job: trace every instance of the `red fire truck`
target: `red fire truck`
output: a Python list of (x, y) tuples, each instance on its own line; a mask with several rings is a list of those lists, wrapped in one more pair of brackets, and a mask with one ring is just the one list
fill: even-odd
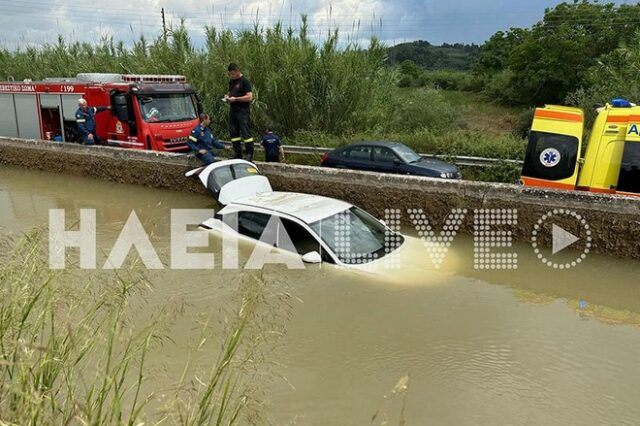
[(82, 140), (75, 119), (79, 98), (85, 98), (90, 106), (111, 106), (112, 110), (96, 114), (96, 134), (103, 143), (118, 147), (162, 151), (184, 151), (188, 150), (186, 142), (192, 128), (198, 123), (197, 116), (202, 109), (197, 95), (183, 76), (171, 75), (130, 75), (89, 73), (79, 74), (74, 78), (48, 78), (41, 81), (6, 82), (0, 83), (0, 136), (78, 142)]

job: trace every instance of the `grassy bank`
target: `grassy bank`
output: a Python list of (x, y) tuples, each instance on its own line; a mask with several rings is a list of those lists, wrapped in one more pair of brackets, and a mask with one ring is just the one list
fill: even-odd
[(393, 121), (385, 126), (374, 127), (362, 132), (347, 132), (338, 135), (322, 132), (300, 130), (285, 139), (285, 144), (316, 146), (337, 147), (353, 142), (367, 140), (393, 140), (401, 142), (421, 153), (456, 156), (476, 156), (509, 159), (522, 159), (526, 145), (522, 138), (516, 135), (516, 127), (519, 111), (494, 104), (473, 93), (467, 92), (437, 90), (428, 88), (402, 89), (393, 91), (393, 101), (396, 105), (395, 114), (386, 121)]
[[(472, 156), (516, 160), (523, 160), (526, 143), (518, 134), (521, 110), (505, 107), (491, 102), (480, 95), (469, 92), (436, 90), (429, 88), (398, 88), (393, 91), (394, 101), (399, 107), (395, 116), (389, 119), (397, 121), (391, 125), (399, 128), (405, 122), (403, 131), (389, 131), (383, 128), (373, 128), (366, 132), (350, 133), (335, 135), (327, 133), (302, 130), (283, 138), (286, 145), (314, 146), (334, 148), (355, 142), (371, 140), (386, 140), (402, 142), (419, 153), (441, 155), (445, 157)], [(513, 183), (518, 180), (520, 173), (520, 166), (505, 162), (493, 167), (462, 167), (464, 179)], [(320, 163), (321, 154), (313, 155), (303, 155), (287, 154), (287, 162), (297, 164), (316, 165)], [(428, 126), (422, 124), (426, 122), (433, 123)], [(425, 121), (421, 120), (425, 117), (430, 117)]]
[[(256, 348), (265, 343), (267, 332), (263, 328), (266, 302), (265, 281), (254, 275), (240, 277), (235, 306), (225, 313), (227, 322), (217, 360), (203, 371), (197, 371), (199, 379), (194, 379), (197, 368), (189, 363), (190, 355), (203, 347), (184, 348), (185, 364), (183, 376), (173, 378), (174, 388), (165, 391), (173, 396), (159, 400), (161, 391), (148, 383), (153, 375), (149, 369), (150, 354), (165, 344), (170, 344), (170, 330), (179, 312), (167, 306), (143, 322), (132, 323), (132, 303), (138, 303), (153, 288), (134, 263), (126, 272), (98, 279), (96, 274), (80, 277), (67, 273), (54, 273), (48, 269), (41, 234), (34, 233), (17, 242), (4, 242), (0, 266), (0, 423), (9, 425), (66, 424), (101, 425), (139, 425), (145, 422), (182, 425), (247, 424), (263, 415), (252, 407), (258, 406), (256, 366), (262, 362)], [(200, 342), (204, 342), (213, 333), (209, 326), (203, 326)], [(152, 405), (163, 407), (155, 411), (148, 408)]]

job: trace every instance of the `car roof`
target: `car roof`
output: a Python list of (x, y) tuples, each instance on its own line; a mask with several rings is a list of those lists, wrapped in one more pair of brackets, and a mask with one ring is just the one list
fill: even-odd
[(234, 201), (230, 206), (245, 206), (266, 209), (296, 217), (301, 220), (309, 224), (325, 218), (329, 217), (353, 207), (351, 204), (331, 198), (309, 194), (285, 192), (263, 192), (251, 196)]
[(404, 146), (404, 144), (398, 142), (392, 141), (360, 141), (362, 142), (358, 142), (351, 144), (347, 145), (341, 148), (347, 148), (357, 146), (382, 146), (391, 148), (399, 146)]

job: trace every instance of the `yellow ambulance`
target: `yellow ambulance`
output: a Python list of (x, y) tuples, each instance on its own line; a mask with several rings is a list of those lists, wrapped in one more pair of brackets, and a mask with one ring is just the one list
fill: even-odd
[(593, 126), (585, 149), (583, 151), (583, 141), (585, 120), (583, 110), (576, 108), (551, 105), (536, 109), (533, 121), (521, 176), (521, 182), (526, 186), (553, 188), (640, 196), (640, 108), (623, 99), (617, 99), (597, 110), (598, 114)]

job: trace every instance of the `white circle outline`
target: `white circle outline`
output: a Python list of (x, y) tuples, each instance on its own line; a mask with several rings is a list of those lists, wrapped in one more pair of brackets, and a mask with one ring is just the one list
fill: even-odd
[[(546, 148), (548, 149), (543, 150), (540, 155), (539, 160), (542, 165), (548, 168), (554, 167), (560, 163), (562, 157), (560, 151), (555, 148)], [(552, 163), (548, 163), (544, 161), (544, 156), (549, 153), (551, 153), (556, 155), (556, 161)]]
[[(554, 210), (546, 213), (540, 218), (534, 226), (531, 239), (534, 252), (539, 260), (548, 267), (555, 269), (569, 269), (576, 266), (584, 261), (591, 250), (592, 244), (592, 233), (588, 224), (582, 216), (573, 211), (561, 209), (554, 209)], [(543, 256), (538, 247), (537, 240), (537, 235), (542, 228), (544, 222), (554, 215), (556, 216), (563, 215), (572, 217), (579, 221), (582, 227), (586, 232), (586, 242), (584, 252), (574, 260), (570, 262), (562, 264), (554, 263)]]

